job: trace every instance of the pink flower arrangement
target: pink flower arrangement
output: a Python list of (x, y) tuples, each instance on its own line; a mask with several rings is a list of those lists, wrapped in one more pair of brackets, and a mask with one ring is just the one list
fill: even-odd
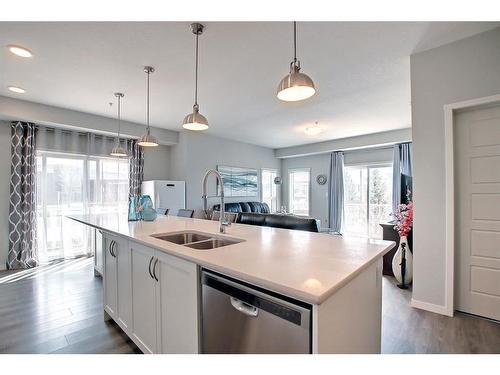
[(411, 201), (406, 204), (400, 204), (398, 209), (398, 213), (394, 214), (396, 220), (396, 224), (393, 228), (398, 231), (400, 237), (407, 236), (412, 229), (413, 221), (413, 202)]

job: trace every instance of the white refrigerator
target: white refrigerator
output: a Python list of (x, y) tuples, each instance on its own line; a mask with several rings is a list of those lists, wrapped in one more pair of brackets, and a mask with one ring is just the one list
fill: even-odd
[(143, 181), (141, 186), (143, 195), (149, 195), (153, 202), (154, 207), (159, 213), (163, 213), (168, 209), (170, 215), (176, 215), (179, 209), (185, 209), (186, 202), (185, 197), (185, 181), (154, 180), (149, 181)]

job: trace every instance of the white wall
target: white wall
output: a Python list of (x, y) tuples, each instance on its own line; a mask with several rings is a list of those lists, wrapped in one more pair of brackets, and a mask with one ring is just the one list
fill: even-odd
[(441, 307), (445, 305), (445, 211), (444, 116), (443, 105), (500, 93), (500, 28), (487, 32), (411, 56), (412, 129), (415, 217), (413, 242), (414, 250), (414, 273), (413, 300)]
[[(226, 202), (237, 201), (260, 201), (260, 168), (271, 168), (280, 170), (280, 160), (274, 157), (274, 149), (262, 147), (212, 136), (207, 134), (184, 131), (179, 134), (179, 143), (170, 147), (170, 179), (186, 181), (186, 204), (188, 208), (198, 209), (202, 208), (202, 180), (205, 173), (208, 169), (216, 169), (217, 165), (254, 168), (259, 170), (259, 195), (255, 197), (241, 197), (233, 198), (227, 197)], [(210, 177), (208, 185), (210, 195), (214, 195), (216, 191), (216, 185), (214, 177)], [(219, 203), (217, 199), (210, 199), (209, 206)]]

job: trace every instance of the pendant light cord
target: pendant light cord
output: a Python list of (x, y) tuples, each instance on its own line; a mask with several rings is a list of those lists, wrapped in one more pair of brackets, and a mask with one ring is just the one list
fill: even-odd
[(194, 105), (197, 109), (198, 105), (197, 101), (198, 87), (198, 44), (199, 34), (197, 31), (196, 35), (195, 44), (195, 101)]
[(121, 96), (118, 96), (118, 143), (120, 142), (121, 124)]
[(150, 129), (150, 71), (148, 68), (147, 73), (147, 132), (149, 135)]
[(297, 47), (296, 38), (296, 21), (294, 21), (293, 24), (294, 41), (294, 63), (298, 62), (297, 61), (296, 52)]

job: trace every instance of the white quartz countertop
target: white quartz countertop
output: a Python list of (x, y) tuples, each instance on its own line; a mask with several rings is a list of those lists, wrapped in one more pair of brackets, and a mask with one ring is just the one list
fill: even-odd
[[(218, 232), (219, 222), (199, 219), (193, 219), (171, 216), (160, 216), (153, 222), (128, 222), (126, 215), (113, 214), (71, 216), (72, 219), (112, 234), (123, 236), (162, 251), (194, 262), (204, 267), (273, 291), (313, 304), (320, 304), (393, 247), (395, 242), (354, 237), (344, 237), (321, 233), (237, 224), (232, 224), (223, 235)], [(232, 237), (245, 240), (237, 244), (209, 250), (196, 250), (152, 237), (151, 235), (185, 230), (209, 233), (218, 236)]]

